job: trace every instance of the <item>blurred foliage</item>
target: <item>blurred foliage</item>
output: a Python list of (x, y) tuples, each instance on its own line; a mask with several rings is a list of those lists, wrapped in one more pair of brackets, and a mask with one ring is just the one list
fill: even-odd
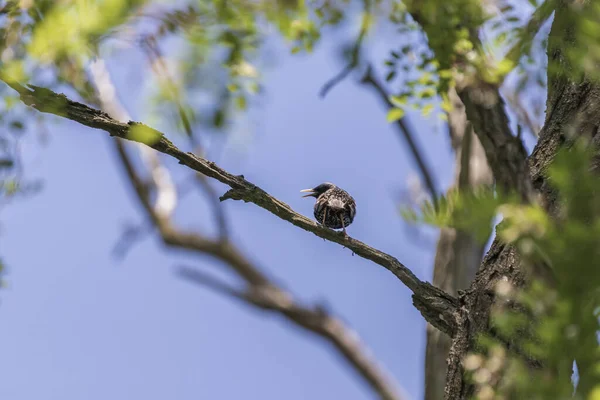
[(422, 223), (439, 227), (450, 227), (460, 230), (473, 233), (478, 240), (485, 242), (489, 237), (493, 228), (493, 222), (499, 212), (499, 207), (506, 203), (502, 196), (497, 195), (491, 188), (481, 187), (463, 191), (456, 189), (449, 190), (447, 194), (438, 197), (438, 209), (429, 201), (424, 202), (419, 210), (408, 208), (401, 209), (401, 213), (405, 220), (412, 223)]
[[(548, 6), (549, 2), (530, 2), (498, 0), (490, 7), (477, 0), (455, 0), (440, 4), (437, 0), (394, 2), (389, 18), (401, 36), (406, 38), (402, 46), (392, 50), (384, 62), (387, 82), (399, 81), (401, 87), (389, 98), (395, 107), (404, 111), (409, 108), (420, 110), (424, 117), (434, 113), (444, 121), (452, 107), (447, 91), (457, 85), (457, 79), (466, 82), (481, 80), (501, 86), (509, 75), (517, 75), (510, 79), (510, 85), (518, 98), (528, 90), (528, 100), (532, 105), (532, 110), (518, 110), (519, 119), (542, 118), (546, 84), (545, 64), (546, 60), (546, 35), (537, 35), (542, 25), (530, 24), (526, 16)], [(391, 112), (387, 120), (398, 119), (399, 112)], [(519, 122), (527, 127), (523, 120)], [(513, 107), (518, 105), (508, 102)]]
[(592, 1), (582, 4), (575, 3), (572, 7), (578, 7), (579, 11), (576, 34), (577, 40), (580, 45), (567, 47), (568, 51), (567, 54), (573, 66), (575, 66), (574, 73), (584, 73), (594, 79), (600, 79), (600, 73), (597, 66), (600, 61), (600, 3)]
[[(0, 41), (2, 72), (4, 78), (20, 81), (35, 81), (43, 86), (66, 85), (74, 89), (85, 99), (92, 99), (94, 91), (85, 70), (94, 57), (108, 54), (122, 44), (138, 46), (147, 53), (155, 74), (158, 89), (154, 95), (155, 111), (175, 110), (176, 120), (183, 116), (189, 121), (198, 121), (217, 128), (224, 126), (232, 112), (243, 111), (248, 107), (250, 97), (260, 92), (260, 73), (256, 65), (259, 49), (272, 27), (276, 27), (284, 39), (290, 43), (292, 52), (311, 51), (320, 37), (320, 30), (325, 26), (338, 24), (343, 18), (342, 8), (348, 1), (321, 1), (313, 3), (301, 1), (268, 1), (250, 2), (237, 0), (181, 1), (171, 5), (163, 1), (119, 0), (25, 1), (1, 2)], [(196, 99), (202, 98), (203, 93), (210, 94), (209, 107), (203, 107)], [(161, 69), (154, 68), (160, 61)]]
[[(391, 100), (398, 110), (387, 115), (390, 121), (401, 118), (408, 107), (419, 109), (425, 117), (433, 113), (444, 119), (451, 106), (447, 93), (457, 75), (476, 74), (483, 79), (499, 83), (518, 63), (519, 57), (494, 58), (516, 41), (522, 41), (523, 54), (532, 54), (524, 21), (518, 17), (523, 13), (507, 2), (499, 1), (498, 10), (491, 9), (478, 0), (450, 0), (440, 6), (437, 0), (404, 1), (358, 0), (284, 0), (269, 1), (223, 0), (185, 0), (174, 2), (142, 0), (15, 0), (0, 2), (0, 64), (4, 78), (33, 82), (45, 87), (59, 86), (74, 90), (87, 100), (94, 98), (94, 89), (89, 80), (87, 68), (96, 56), (104, 57), (127, 46), (138, 47), (147, 57), (131, 68), (139, 69), (146, 61), (151, 67), (149, 105), (144, 121), (150, 125), (169, 120), (181, 131), (190, 136), (229, 128), (236, 117), (251, 109), (257, 94), (262, 93), (261, 83), (265, 68), (263, 59), (275, 36), (284, 40), (291, 54), (309, 54), (332, 27), (342, 27), (342, 23), (360, 20), (350, 47), (346, 46), (346, 56), (356, 66), (365, 61), (360, 50), (375, 27), (385, 25), (393, 27), (398, 33), (400, 45), (393, 45), (384, 63), (386, 79), (392, 87), (399, 83), (400, 90), (392, 89)], [(492, 37), (482, 44), (476, 33), (483, 28)]]
[[(549, 268), (553, 284), (537, 279), (524, 288), (513, 287), (507, 280), (500, 279), (496, 289), (496, 302), (492, 310), (491, 322), (493, 335), (479, 337), (478, 350), (465, 359), (464, 365), (477, 389), (477, 399), (596, 399), (600, 391), (600, 349), (598, 343), (600, 304), (600, 249), (600, 180), (597, 175), (598, 157), (583, 142), (578, 142), (569, 149), (562, 150), (556, 157), (548, 171), (549, 182), (558, 194), (561, 208), (557, 215), (550, 216), (539, 205), (524, 205), (509, 197), (500, 196), (487, 189), (451, 193), (440, 202), (440, 209), (436, 212), (429, 203), (418, 212), (404, 212), (410, 220), (467, 230), (485, 238), (495, 216), (503, 216), (503, 222), (497, 226), (497, 234), (504, 242), (514, 244), (524, 264), (532, 268)], [(573, 398), (572, 372), (574, 360), (577, 366), (576, 394)]]

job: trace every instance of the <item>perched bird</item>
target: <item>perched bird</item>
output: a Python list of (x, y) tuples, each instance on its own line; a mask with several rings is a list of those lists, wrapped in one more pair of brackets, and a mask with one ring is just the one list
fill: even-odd
[(314, 216), (319, 223), (329, 228), (336, 229), (343, 229), (344, 236), (347, 236), (346, 229), (353, 221), (356, 213), (356, 203), (350, 194), (344, 190), (331, 183), (326, 182), (319, 185), (312, 189), (305, 189), (300, 192), (309, 193), (302, 197), (315, 197), (316, 201), (314, 208)]

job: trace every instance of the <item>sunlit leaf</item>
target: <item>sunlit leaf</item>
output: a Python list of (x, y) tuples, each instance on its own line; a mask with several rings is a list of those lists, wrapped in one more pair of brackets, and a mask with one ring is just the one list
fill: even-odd
[(386, 118), (387, 122), (391, 123), (396, 121), (400, 119), (404, 116), (404, 110), (403, 110), (399, 108), (393, 108), (388, 111), (387, 116)]
[(155, 130), (144, 125), (136, 124), (132, 125), (128, 132), (127, 136), (132, 140), (146, 144), (151, 146), (158, 142), (162, 138), (162, 134)]

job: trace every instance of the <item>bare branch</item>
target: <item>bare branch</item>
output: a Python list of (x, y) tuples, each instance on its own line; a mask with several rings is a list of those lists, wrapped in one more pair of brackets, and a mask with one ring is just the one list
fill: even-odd
[(378, 364), (365, 349), (359, 338), (357, 333), (348, 327), (340, 320), (330, 315), (324, 307), (318, 305), (310, 307), (302, 305), (294, 301), (289, 294), (284, 292), (277, 288), (266, 286), (252, 287), (245, 291), (237, 290), (226, 285), (209, 275), (188, 267), (181, 267), (178, 272), (187, 280), (196, 284), (209, 287), (213, 290), (267, 311), (275, 312), (294, 322), (298, 325), (320, 336), (332, 344), (344, 357), (350, 364), (356, 366), (359, 371), (363, 371), (363, 376), (373, 379), (370, 383), (372, 387), (376, 388), (381, 397), (385, 399), (400, 399), (401, 395), (390, 391), (391, 385), (381, 386), (381, 382), (385, 382), (389, 379), (376, 369)]
[(370, 12), (371, 4), (371, 0), (363, 0), (363, 15), (359, 34), (351, 50), (349, 63), (337, 74), (323, 85), (319, 93), (320, 97), (324, 98), (328, 92), (347, 77), (359, 64), (362, 45), (367, 35), (370, 24), (371, 17)]
[(346, 78), (356, 67), (358, 64), (352, 61), (346, 65), (341, 71), (332, 78), (325, 83), (319, 92), (319, 96), (323, 98), (327, 95), (327, 93)]
[(468, 120), (472, 123), (475, 132), (483, 145), (488, 162), (493, 172), (496, 183), (505, 193), (517, 192), (521, 197), (523, 201), (530, 202), (534, 200), (534, 193), (529, 174), (527, 162), (527, 153), (522, 143), (521, 138), (512, 134), (504, 107), (504, 103), (497, 86), (483, 82), (474, 83), (472, 82), (465, 86), (457, 86), (457, 92), (464, 105)]
[(117, 239), (112, 251), (113, 256), (118, 259), (123, 259), (131, 248), (133, 247), (133, 245), (140, 241), (149, 233), (153, 230), (154, 226), (148, 223), (144, 223), (140, 225), (129, 225), (125, 226), (123, 231), (119, 238)]
[(151, 220), (157, 227), (164, 243), (171, 246), (202, 254), (206, 253), (224, 262), (237, 274), (246, 281), (248, 288), (246, 292), (242, 293), (196, 271), (188, 269), (184, 274), (187, 278), (191, 278), (198, 283), (204, 283), (221, 292), (240, 299), (244, 299), (249, 303), (264, 309), (278, 312), (299, 326), (315, 333), (332, 342), (345, 358), (382, 398), (388, 400), (400, 400), (395, 387), (389, 380), (378, 364), (367, 356), (368, 352), (356, 339), (352, 341), (347, 339), (353, 335), (342, 325), (336, 324), (337, 320), (324, 314), (302, 307), (294, 302), (291, 295), (278, 287), (255, 265), (243, 255), (233, 244), (222, 240), (214, 241), (204, 237), (198, 233), (188, 233), (176, 230), (167, 216), (160, 214), (152, 207), (143, 183), (130, 160), (121, 141), (114, 142), (121, 161), (139, 199)]
[[(356, 254), (386, 268), (404, 283), (413, 293), (413, 304), (422, 313), (426, 320), (439, 329), (451, 335), (453, 334), (455, 325), (453, 314), (457, 305), (457, 299), (432, 285), (417, 278), (412, 271), (395, 258), (353, 238), (346, 238), (343, 234), (318, 225), (310, 219), (295, 212), (286, 204), (240, 176), (236, 176), (222, 169), (214, 163), (190, 153), (186, 153), (180, 150), (160, 132), (142, 124), (131, 121), (125, 124), (115, 120), (105, 113), (69, 99), (65, 95), (56, 93), (47, 89), (31, 85), (27, 87), (12, 82), (10, 86), (19, 92), (24, 103), (42, 112), (58, 115), (92, 128), (104, 130), (111, 135), (124, 139), (133, 140), (129, 134), (131, 127), (143, 127), (148, 133), (157, 139), (148, 146), (158, 151), (171, 156), (184, 165), (231, 187), (220, 199), (231, 199), (251, 202), (298, 227), (315, 234), (320, 237), (347, 247)], [(155, 218), (155, 223), (160, 230), (166, 243), (181, 247), (192, 246), (216, 257), (226, 253), (228, 263), (239, 266), (248, 276), (248, 280), (260, 283), (265, 279), (255, 274), (245, 258), (227, 242), (215, 244), (192, 235), (175, 235), (170, 225), (161, 220)], [(138, 183), (138, 190), (145, 190), (142, 183)], [(148, 212), (153, 209), (147, 205)]]
[[(399, 119), (396, 123), (399, 131), (403, 136), (418, 167), (421, 175), (430, 194), (433, 203), (437, 210), (438, 202), (438, 191), (434, 182), (433, 175), (430, 170), (414, 139), (414, 135), (406, 117), (404, 117)], [(381, 83), (376, 78), (373, 74), (371, 66), (369, 66), (361, 81), (363, 83), (373, 88), (388, 108), (394, 108), (394, 106), (389, 99), (389, 95)]]
[(230, 243), (221, 241), (215, 242), (196, 233), (178, 231), (174, 229), (169, 219), (161, 215), (156, 213), (149, 199), (145, 184), (142, 179), (138, 176), (122, 142), (118, 140), (114, 142), (121, 161), (128, 177), (131, 182), (138, 197), (149, 218), (159, 231), (164, 243), (173, 247), (201, 252), (223, 261), (228, 265), (245, 280), (251, 284), (258, 285), (265, 285), (270, 283), (269, 278), (256, 268)]

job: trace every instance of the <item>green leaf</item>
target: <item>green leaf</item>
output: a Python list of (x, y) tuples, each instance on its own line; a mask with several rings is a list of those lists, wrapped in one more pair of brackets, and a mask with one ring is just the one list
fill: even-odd
[(144, 125), (139, 124), (135, 124), (128, 130), (127, 137), (131, 140), (146, 144), (150, 146), (155, 144), (162, 138), (162, 134), (155, 130)]
[(396, 96), (395, 95), (389, 96), (389, 99), (392, 104), (397, 107), (401, 107), (407, 104), (408, 102), (408, 97), (407, 93), (402, 95)]
[(235, 100), (237, 108), (242, 111), (247, 109), (247, 102), (246, 97), (242, 96), (238, 96)]
[(432, 112), (434, 108), (433, 104), (426, 104), (423, 108), (422, 110), (422, 114), (423, 116), (427, 116)]
[(403, 109), (398, 108), (394, 108), (390, 110), (389, 110), (386, 118), (387, 122), (391, 123), (401, 119), (403, 117), (405, 113)]
[(4, 188), (4, 194), (7, 196), (11, 196), (15, 194), (19, 191), (19, 185), (18, 181), (12, 179), (4, 182), (3, 186)]

